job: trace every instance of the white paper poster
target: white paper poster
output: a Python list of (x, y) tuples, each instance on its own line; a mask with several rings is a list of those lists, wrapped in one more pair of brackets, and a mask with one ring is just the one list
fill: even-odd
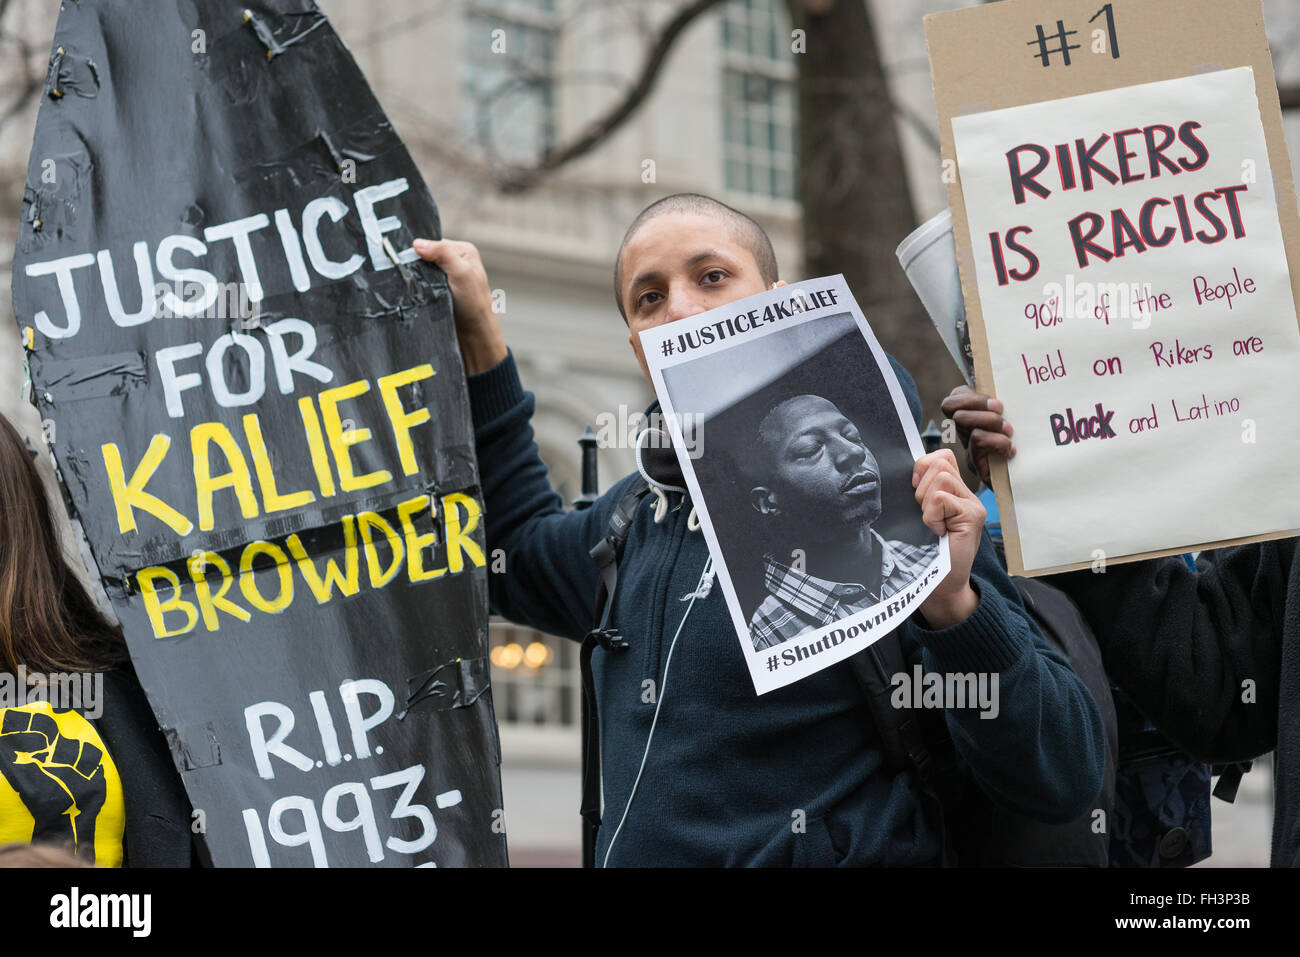
[(901, 625), (950, 571), (948, 542), (925, 527), (911, 483), (914, 462), (925, 452), (897, 378), (840, 275), (785, 286), (640, 333), (665, 418), (757, 693), (778, 689), (850, 656)]
[(1008, 467), (1025, 569), (1036, 570), (1288, 530), (1300, 525), (1292, 468), (1300, 458), (1300, 336), (1252, 69), (1244, 67), (957, 117), (952, 122), (996, 393), (1015, 428), (1017, 454)]

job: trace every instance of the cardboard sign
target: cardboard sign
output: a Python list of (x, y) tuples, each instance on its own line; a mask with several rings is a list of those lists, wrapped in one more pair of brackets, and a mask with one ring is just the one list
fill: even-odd
[(14, 305), (29, 357), (33, 389), (71, 509), (85, 528), (91, 552), (196, 812), (195, 826), (218, 866), (504, 865), (498, 745), (488, 682), (484, 532), (471, 425), (445, 276), (415, 259), (411, 239), (440, 235), (433, 199), (348, 52), (312, 2), (277, 0), (251, 8), (221, 0), (176, 5), (97, 0), (63, 7), (32, 151), (14, 274)]
[(993, 469), (1011, 572), (1038, 574), (1295, 534), (1300, 518), (1288, 473), (1300, 455), (1293, 411), (1300, 406), (1300, 337), (1295, 306), (1300, 227), (1273, 75), (1257, 0), (1139, 0), (1111, 3), (1008, 1), (926, 18), (945, 157), (957, 161), (949, 189), (978, 388), (1001, 399), (1015, 431), (1016, 458)]
[(841, 275), (784, 286), (640, 334), (662, 409), (664, 427), (676, 452), (757, 693), (778, 689), (846, 658), (899, 627), (950, 571), (948, 542), (925, 527), (911, 483), (912, 467), (924, 450), (905, 397), (886, 356), (868, 326)]

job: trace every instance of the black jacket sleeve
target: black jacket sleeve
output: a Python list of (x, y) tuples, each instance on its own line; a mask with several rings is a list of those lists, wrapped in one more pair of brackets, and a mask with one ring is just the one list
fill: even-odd
[(124, 867), (189, 867), (198, 864), (191, 827), (192, 809), (161, 729), (131, 666), (126, 664), (105, 672), (102, 713), (94, 722), (119, 770), (125, 808)]
[(616, 484), (589, 509), (565, 511), (560, 496), (552, 489), (530, 425), (535, 404), (533, 395), (522, 389), (512, 354), (496, 366), (468, 379), (485, 512), (488, 553), (504, 557), (504, 568), (489, 576), (491, 608), (511, 621), (580, 641), (594, 623), (598, 568), (588, 552), (605, 536), (610, 518), (626, 484)]
[(1283, 622), (1297, 540), (1289, 539), (1244, 545), (1202, 554), (1194, 573), (1181, 558), (1173, 557), (1106, 567), (1103, 573), (1084, 571), (1054, 576), (1049, 580), (1070, 594), (1095, 630), (1109, 675), (1174, 742), (1202, 760), (1228, 762), (1252, 759), (1276, 747)]

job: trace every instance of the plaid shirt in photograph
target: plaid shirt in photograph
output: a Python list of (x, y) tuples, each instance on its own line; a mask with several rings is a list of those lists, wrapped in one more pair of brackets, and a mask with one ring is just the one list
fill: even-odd
[(831, 582), (803, 573), (777, 561), (771, 553), (764, 554), (766, 597), (750, 619), (750, 634), (756, 650), (774, 647), (806, 631), (830, 624), (849, 615), (873, 606), (916, 580), (934, 560), (938, 552), (938, 545), (917, 546), (899, 541), (886, 541), (872, 530), (881, 558), (881, 586), (878, 596), (860, 584)]

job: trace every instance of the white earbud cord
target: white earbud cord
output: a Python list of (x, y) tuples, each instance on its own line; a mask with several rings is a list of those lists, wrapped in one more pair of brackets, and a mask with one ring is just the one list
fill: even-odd
[(602, 861), (602, 868), (607, 867), (610, 854), (625, 822), (639, 785), (645, 766), (657, 724), (660, 709), (664, 700), (668, 673), (674, 648), (689, 615), (706, 579), (711, 577), (713, 570), (713, 560), (711, 554), (705, 564), (693, 595), (673, 637), (665, 663), (663, 679), (659, 687), (656, 706), (646, 745), (634, 783), (626, 803), (624, 811)]

